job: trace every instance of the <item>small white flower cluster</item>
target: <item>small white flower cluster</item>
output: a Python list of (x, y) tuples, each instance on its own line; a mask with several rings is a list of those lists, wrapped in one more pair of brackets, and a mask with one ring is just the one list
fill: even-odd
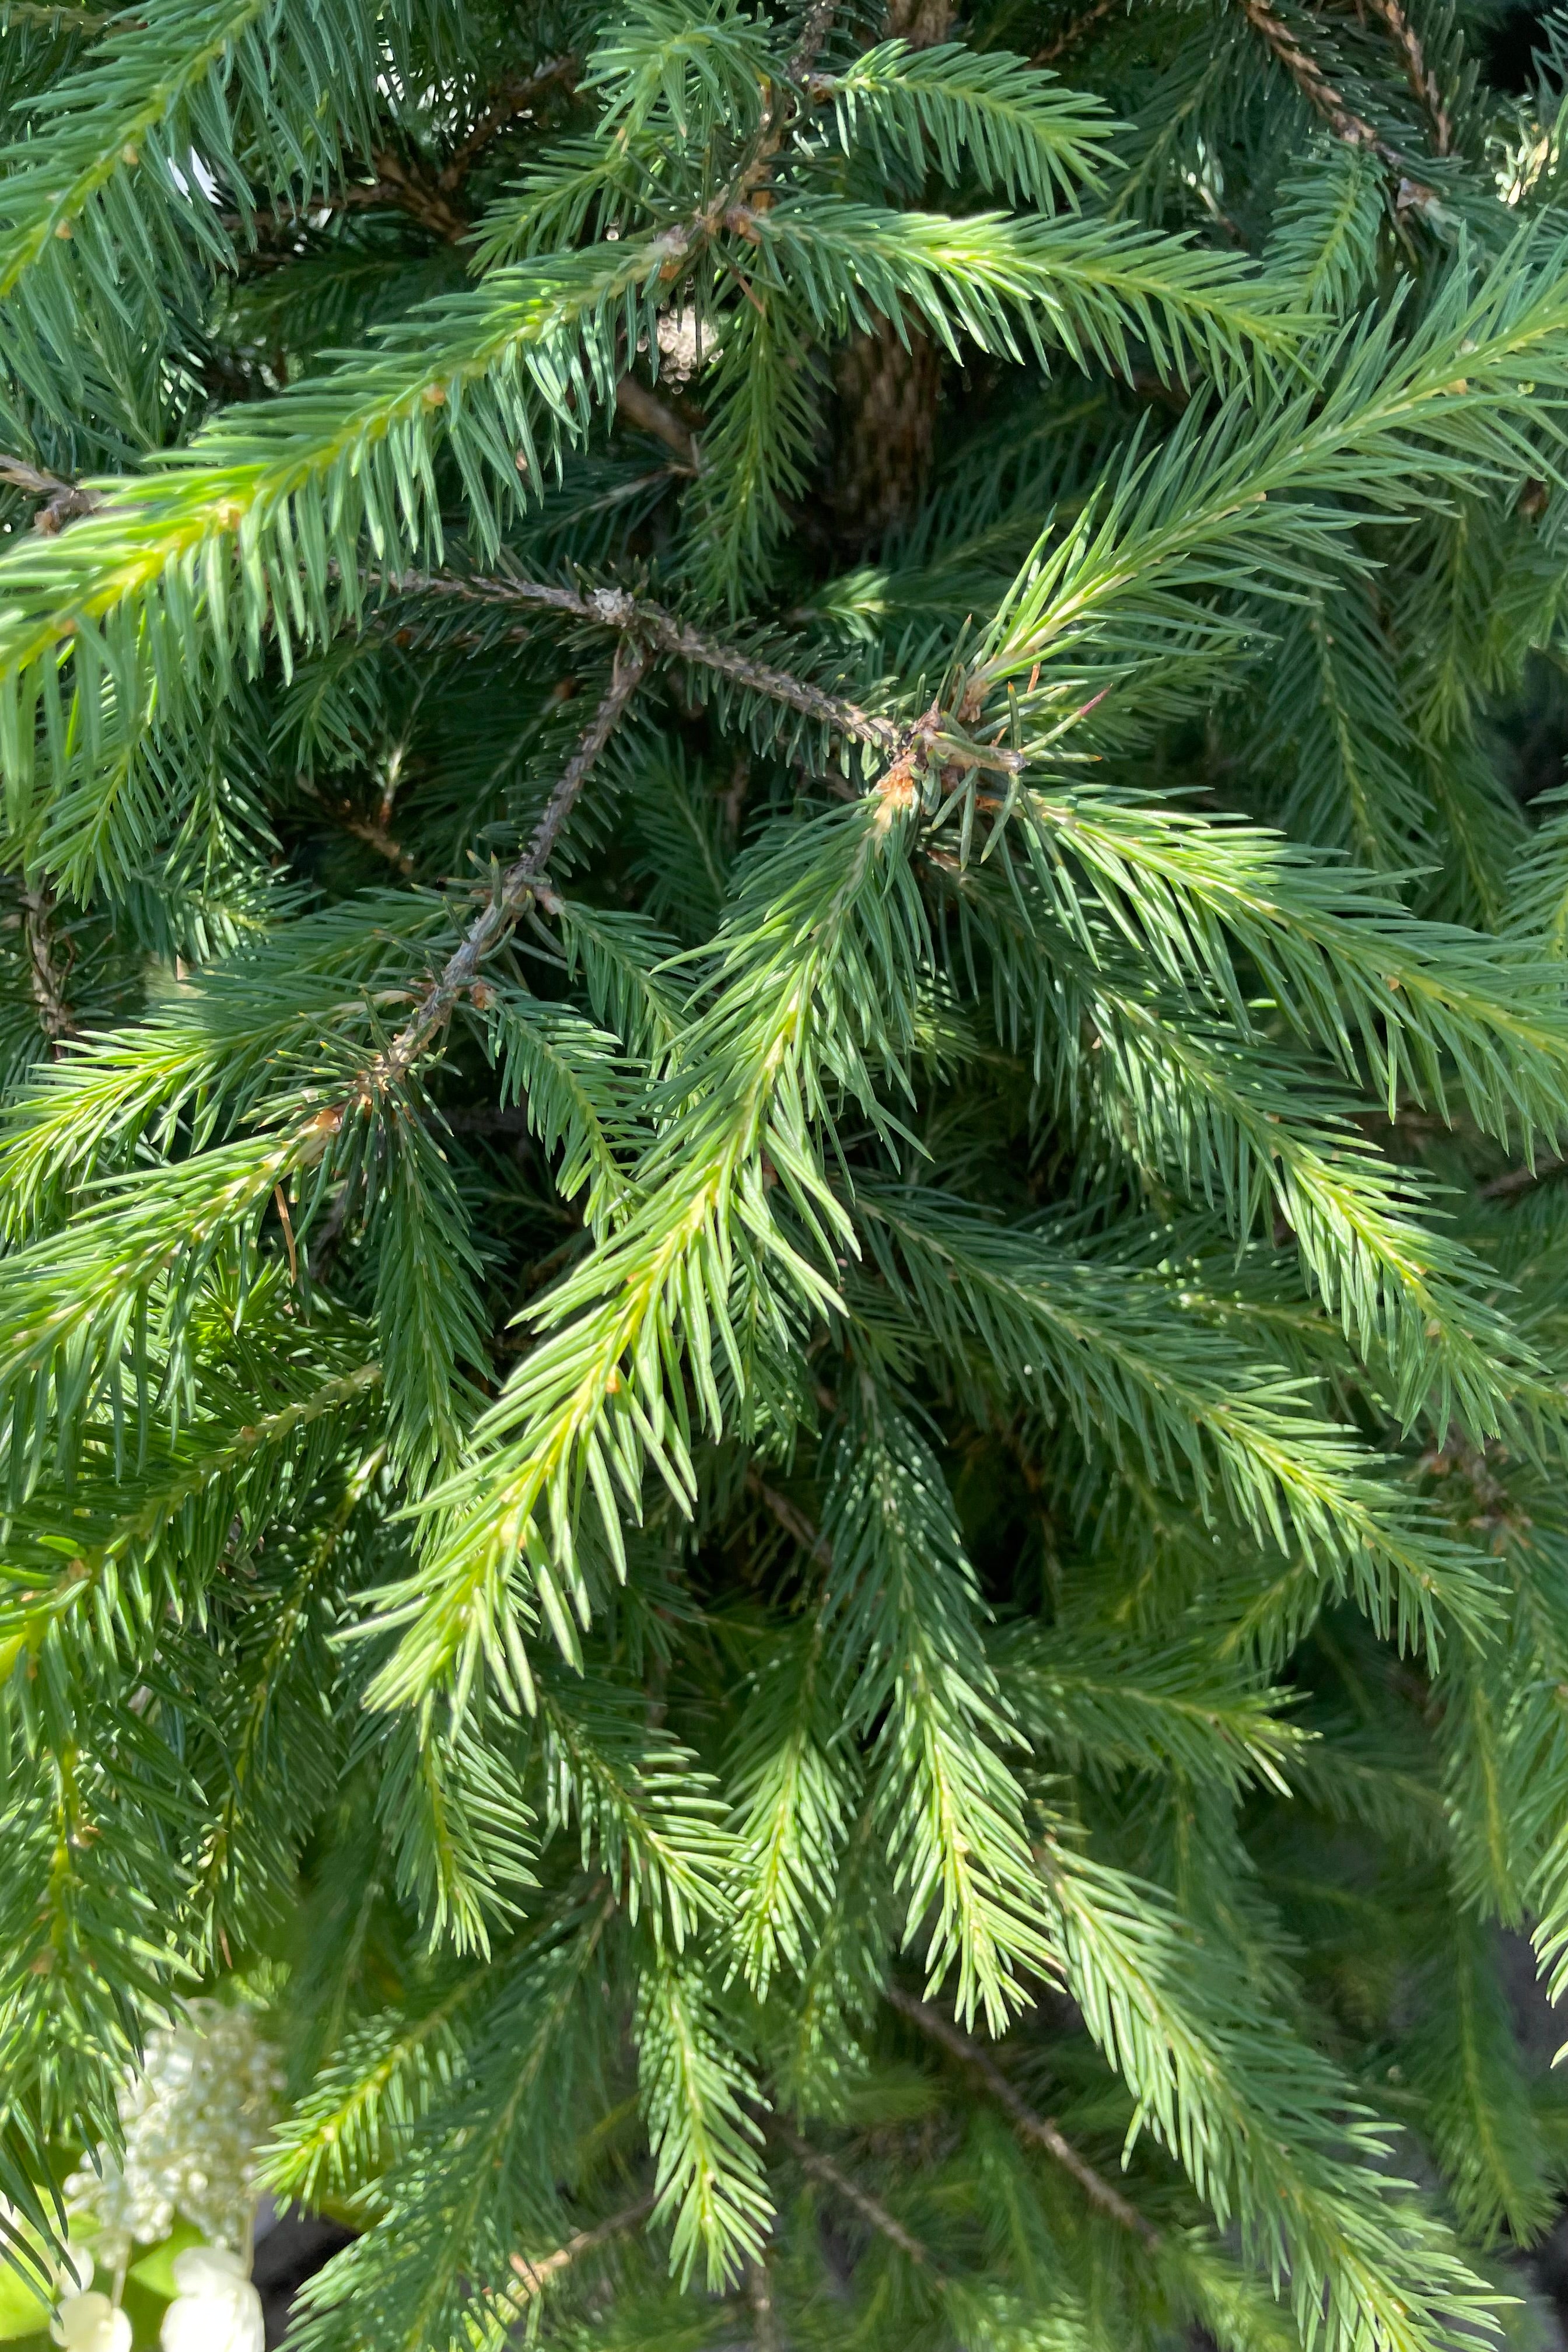
[(658, 373), (661, 380), (679, 386), (687, 383), (703, 367), (710, 364), (719, 356), (721, 348), (711, 321), (700, 320), (695, 309), (688, 308), (679, 310), (665, 310), (657, 319), (656, 330), (660, 356)]
[[(244, 2258), (226, 2247), (190, 2247), (175, 2257), (172, 2269), (177, 2293), (164, 2313), (161, 2331), (162, 2352), (265, 2352), (265, 2319), (259, 2294), (248, 2277)], [(91, 2290), (65, 2295), (50, 2323), (51, 2338), (65, 2352), (131, 2352), (133, 2333), (128, 2315), (101, 2292)]]
[(247, 2011), (196, 2000), (177, 2026), (149, 2035), (144, 2066), (121, 2095), (120, 2112), (124, 2129), (123, 2162), (100, 2150), (101, 2174), (86, 2166), (69, 2177), (65, 2187), (70, 2210), (99, 2224), (95, 2251), (100, 2263), (117, 2271), (128, 2260), (132, 2243), (151, 2244), (165, 2238), (179, 2214), (212, 2242), (237, 2247), (245, 2242), (256, 2202), (255, 2152), (270, 2119), (279, 2080), (276, 2062), (258, 2038)]

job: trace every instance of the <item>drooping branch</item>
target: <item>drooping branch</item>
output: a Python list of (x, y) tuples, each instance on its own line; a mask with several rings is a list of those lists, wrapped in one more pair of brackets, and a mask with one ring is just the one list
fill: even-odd
[(889, 2004), (908, 2017), (978, 2080), (1007, 2115), (1020, 2138), (1049, 2154), (1075, 2180), (1092, 2204), (1138, 2237), (1151, 2252), (1161, 2244), (1158, 2231), (1078, 2150), (1052, 2119), (1033, 2110), (979, 2044), (930, 2004), (894, 1985), (885, 1989)]

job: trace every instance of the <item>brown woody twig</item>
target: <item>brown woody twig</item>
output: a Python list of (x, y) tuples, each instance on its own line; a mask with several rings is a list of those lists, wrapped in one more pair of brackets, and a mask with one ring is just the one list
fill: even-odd
[(46, 535), (56, 535), (68, 523), (98, 509), (105, 502), (100, 493), (38, 469), (24, 460), (0, 457), (0, 478), (46, 501), (33, 516), (34, 529)]
[(651, 2212), (655, 2200), (650, 2194), (590, 2229), (578, 2232), (552, 2252), (533, 2262), (516, 2252), (510, 2258), (510, 2266), (521, 2285), (521, 2295), (513, 2295), (510, 2300), (527, 2302), (540, 2294), (547, 2281), (591, 2252), (632, 2230)]
[[(374, 179), (347, 177), (342, 184), (298, 205), (261, 211), (251, 215), (251, 227), (285, 231), (317, 214), (393, 206), (403, 210), (441, 241), (455, 244), (467, 236), (471, 223), (453, 200), (482, 150), (543, 92), (555, 82), (571, 86), (582, 66), (576, 55), (565, 54), (546, 61), (527, 77), (505, 85), (441, 170), (433, 173), (418, 158), (405, 158), (390, 149), (378, 149), (371, 158)], [(226, 226), (240, 226), (238, 215), (225, 215)]]
[(1093, 0), (1093, 4), (1079, 13), (1052, 40), (1031, 57), (1029, 63), (1037, 68), (1049, 65), (1078, 45), (1094, 26), (1123, 4), (1123, 0)]
[(1438, 156), (1447, 156), (1452, 149), (1453, 127), (1436, 78), (1426, 60), (1419, 37), (1399, 0), (1364, 0), (1385, 26), (1402, 58), (1410, 88), (1425, 110), (1432, 124), (1434, 146)]
[(1480, 1199), (1504, 1200), (1519, 1196), (1538, 1185), (1568, 1172), (1568, 1159), (1555, 1159), (1532, 1167), (1510, 1170), (1478, 1188)]
[(68, 941), (62, 964), (57, 958), (57, 938), (52, 919), (56, 901), (47, 882), (21, 894), (23, 932), (27, 952), (29, 986), (41, 1026), (57, 1054), (61, 1041), (79, 1035), (79, 1025), (64, 992), (74, 955)]
[(1140, 2239), (1151, 2252), (1161, 2243), (1158, 2231), (1074, 2147), (1051, 2118), (1036, 2114), (981, 2046), (932, 2006), (894, 1985), (885, 1990), (889, 2004), (911, 2020), (979, 2080), (1008, 2116), (1019, 2137), (1050, 2155), (1075, 2179), (1091, 2202)]
[(800, 2136), (775, 2116), (767, 2117), (767, 2129), (784, 2146), (806, 2171), (822, 2181), (868, 2224), (927, 2274), (939, 2288), (945, 2284), (927, 2248), (897, 2221), (879, 2200), (843, 2173), (830, 2159), (811, 2147)]
[(680, 461), (681, 468), (694, 475), (700, 470), (700, 457), (696, 437), (683, 421), (638, 378), (629, 373), (623, 375), (616, 384), (616, 403), (618, 413), (632, 425), (663, 441)]
[(362, 1104), (400, 1084), (449, 1017), (461, 996), (474, 986), (485, 958), (502, 943), (530, 906), (542, 896), (548, 862), (561, 831), (588, 776), (626, 709), (648, 664), (643, 647), (627, 641), (617, 649), (611, 682), (548, 801), (525, 853), (505, 872), (462, 942), (429, 986), (409, 1022), (382, 1055), (360, 1076), (353, 1094)]
[(782, 1528), (798, 1547), (825, 1570), (831, 1570), (834, 1557), (826, 1540), (810, 1520), (782, 1495), (766, 1484), (755, 1472), (747, 1473), (746, 1486)]
[(559, 612), (595, 625), (632, 633), (658, 650), (729, 677), (892, 757), (900, 751), (905, 740), (899, 727), (784, 671), (706, 636), (658, 604), (616, 588), (580, 592), (561, 585), (508, 576), (405, 574), (381, 576), (384, 586), (405, 593), (441, 596), (483, 604), (513, 605)]
[(1399, 175), (1398, 205), (1401, 210), (1422, 210), (1434, 201), (1433, 192), (1413, 176), (1409, 161), (1382, 139), (1372, 125), (1352, 109), (1267, 0), (1237, 0), (1242, 12), (1308, 101), (1340, 140), (1376, 155), (1388, 169)]

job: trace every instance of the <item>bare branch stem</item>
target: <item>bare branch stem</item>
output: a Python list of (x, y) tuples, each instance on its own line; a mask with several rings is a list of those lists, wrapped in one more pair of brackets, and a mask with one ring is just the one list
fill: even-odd
[(22, 892), (23, 928), (28, 960), (29, 984), (41, 1028), (49, 1039), (52, 1050), (58, 1054), (61, 1041), (79, 1034), (76, 1017), (65, 995), (66, 982), (73, 959), (68, 940), (63, 961), (57, 955), (58, 940), (54, 924), (55, 898), (47, 883), (40, 883), (37, 888)]
[(1410, 163), (1379, 136), (1374, 128), (1352, 109), (1267, 0), (1237, 0), (1242, 12), (1308, 101), (1340, 140), (1374, 154), (1400, 177), (1400, 206), (1418, 210), (1431, 201), (1431, 192), (1413, 176)]
[(510, 2256), (510, 2266), (521, 2284), (521, 2294), (511, 2296), (512, 2301), (526, 2302), (537, 2296), (548, 2281), (587, 2254), (637, 2227), (651, 2212), (655, 2200), (651, 2193), (591, 2228), (578, 2232), (552, 2252), (532, 2262), (518, 2252)]
[(0, 479), (46, 501), (34, 516), (34, 528), (47, 535), (56, 535), (66, 524), (99, 509), (103, 503), (101, 493), (39, 469), (22, 459), (0, 457)]
[(700, 453), (695, 436), (683, 421), (638, 378), (627, 372), (616, 383), (616, 408), (629, 423), (663, 441), (693, 475), (700, 468)]
[(804, 2169), (827, 2186), (877, 2231), (926, 2273), (939, 2286), (945, 2284), (927, 2248), (900, 2223), (888, 2209), (774, 2116), (768, 2118), (768, 2128), (792, 2154)]
[(1123, 4), (1123, 0), (1093, 0), (1093, 4), (1085, 8), (1070, 19), (1059, 33), (1031, 57), (1030, 63), (1037, 68), (1049, 65), (1074, 47), (1102, 20)]
[(1160, 2244), (1159, 2232), (1074, 2147), (1053, 2119), (1033, 2111), (984, 2049), (932, 2006), (896, 1986), (888, 1987), (885, 1998), (977, 2078), (1004, 2110), (1021, 2138), (1048, 2153), (1075, 2179), (1091, 2202), (1139, 2238), (1149, 2251), (1154, 2252)]
[(1432, 126), (1435, 150), (1440, 157), (1450, 154), (1454, 128), (1436, 77), (1427, 61), (1418, 36), (1400, 0), (1367, 0), (1367, 4), (1384, 25), (1395, 47), (1399, 50), (1410, 88), (1426, 113)]
[(643, 647), (628, 641), (618, 646), (610, 683), (545, 806), (525, 853), (507, 869), (462, 942), (430, 985), (405, 1029), (360, 1077), (354, 1093), (362, 1102), (401, 1082), (447, 1021), (461, 996), (473, 986), (485, 958), (499, 947), (539, 894), (555, 843), (586, 780), (626, 709), (646, 670), (648, 657)]
[(383, 575), (385, 586), (410, 595), (430, 595), (501, 607), (511, 605), (558, 612), (594, 625), (635, 634), (661, 652), (688, 660), (820, 721), (840, 734), (896, 756), (905, 740), (900, 727), (784, 670), (705, 635), (657, 604), (613, 588), (582, 592), (552, 583), (472, 574)]

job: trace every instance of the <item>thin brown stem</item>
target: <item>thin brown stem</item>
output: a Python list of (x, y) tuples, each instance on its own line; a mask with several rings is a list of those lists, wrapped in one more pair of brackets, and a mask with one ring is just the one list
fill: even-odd
[(542, 63), (528, 75), (504, 85), (491, 100), (485, 111), (450, 157), (438, 176), (437, 185), (448, 194), (459, 186), (483, 150), (547, 89), (557, 83), (573, 87), (582, 68), (582, 59), (574, 53), (564, 53)]
[(545, 806), (526, 851), (505, 872), (462, 942), (432, 982), (404, 1030), (359, 1078), (354, 1096), (363, 1103), (401, 1082), (447, 1022), (460, 998), (476, 983), (483, 961), (500, 946), (541, 893), (552, 850), (588, 776), (621, 719), (646, 670), (648, 657), (644, 648), (628, 640), (618, 646), (610, 683)]
[(1409, 86), (1431, 121), (1435, 151), (1438, 156), (1447, 156), (1452, 149), (1453, 126), (1436, 77), (1427, 61), (1420, 39), (1399, 0), (1364, 0), (1374, 15), (1381, 20), (1400, 54)]
[(837, 10), (838, 0), (814, 0), (803, 23), (800, 37), (789, 61), (787, 71), (793, 81), (802, 81), (815, 66), (831, 30)]
[(1060, 32), (1031, 57), (1029, 63), (1037, 68), (1050, 65), (1079, 44), (1095, 26), (1122, 4), (1122, 0), (1094, 0), (1094, 4), (1076, 15)]
[(1488, 1200), (1505, 1200), (1516, 1197), (1546, 1181), (1568, 1173), (1568, 1158), (1540, 1162), (1534, 1167), (1511, 1170), (1479, 1187), (1479, 1197)]
[[(490, 100), (480, 118), (438, 173), (416, 157), (405, 157), (389, 149), (377, 150), (371, 159), (374, 179), (354, 178), (352, 171), (338, 185), (296, 205), (259, 211), (250, 216), (251, 230), (287, 231), (321, 212), (345, 212), (387, 206), (402, 209), (443, 242), (455, 244), (467, 236), (471, 223), (454, 200), (481, 152), (552, 85), (574, 81), (582, 60), (572, 53), (545, 60), (532, 74), (505, 85)], [(241, 226), (239, 215), (225, 215), (225, 224), (232, 229)]]
[(656, 604), (615, 588), (579, 592), (552, 583), (479, 575), (373, 575), (388, 587), (410, 595), (431, 595), (495, 606), (513, 605), (558, 612), (592, 625), (638, 636), (659, 651), (709, 669), (827, 725), (838, 733), (895, 756), (905, 740), (900, 727), (785, 671), (707, 636)]
[(1372, 153), (1399, 177), (1398, 206), (1402, 210), (1422, 210), (1433, 201), (1432, 192), (1413, 176), (1409, 161), (1380, 137), (1374, 128), (1351, 108), (1314, 59), (1266, 0), (1237, 0), (1243, 14), (1310, 104), (1340, 140)]
[(33, 467), (22, 459), (0, 457), (0, 478), (45, 501), (34, 515), (34, 529), (47, 535), (55, 535), (68, 523), (99, 509), (103, 503), (102, 494)]
[(470, 225), (466, 215), (450, 201), (451, 193), (428, 173), (419, 158), (403, 158), (395, 150), (378, 150), (371, 159), (378, 178), (363, 201), (394, 203), (439, 241), (456, 245), (467, 235)]
[(650, 2214), (655, 2201), (651, 2193), (588, 2230), (579, 2231), (554, 2251), (532, 2262), (518, 2252), (510, 2256), (510, 2266), (521, 2287), (508, 2299), (522, 2304), (538, 2296), (548, 2281), (584, 2256), (633, 2230)]
[(768, 2265), (764, 2259), (750, 2263), (747, 2269), (747, 2290), (753, 2317), (753, 2343), (756, 2352), (779, 2352), (780, 2336)]
[(775, 2116), (768, 2117), (768, 2128), (809, 2174), (822, 2181), (940, 2287), (945, 2282), (927, 2248), (900, 2223), (885, 2206)]
[(23, 928), (28, 960), (29, 983), (40, 1026), (50, 1041), (51, 1050), (58, 1055), (62, 1041), (79, 1035), (79, 1025), (66, 995), (66, 985), (73, 958), (68, 942), (63, 958), (57, 954), (58, 942), (54, 925), (55, 898), (47, 882), (21, 895)]
[(1337, 136), (1349, 143), (1377, 151), (1380, 143), (1374, 130), (1348, 106), (1311, 57), (1266, 0), (1238, 0), (1241, 11), (1313, 109), (1327, 121)]
[(825, 1570), (832, 1570), (833, 1553), (826, 1539), (813, 1523), (784, 1496), (770, 1486), (753, 1471), (747, 1474), (746, 1486), (782, 1528), (798, 1547)]
[(416, 862), (406, 848), (392, 835), (384, 824), (345, 805), (331, 811), (343, 830), (367, 845), (406, 877), (412, 876)]
[(885, 1993), (889, 2001), (975, 2076), (1007, 2115), (1020, 2138), (1047, 2153), (1070, 2174), (1091, 2202), (1137, 2237), (1151, 2252), (1160, 2246), (1159, 2231), (1076, 2149), (1053, 2119), (1032, 2109), (982, 2047), (930, 2004), (893, 1985)]
[(684, 468), (694, 474), (700, 470), (700, 453), (695, 436), (684, 422), (639, 379), (629, 373), (622, 376), (616, 385), (616, 403), (618, 413), (635, 426), (658, 437), (673, 451)]

